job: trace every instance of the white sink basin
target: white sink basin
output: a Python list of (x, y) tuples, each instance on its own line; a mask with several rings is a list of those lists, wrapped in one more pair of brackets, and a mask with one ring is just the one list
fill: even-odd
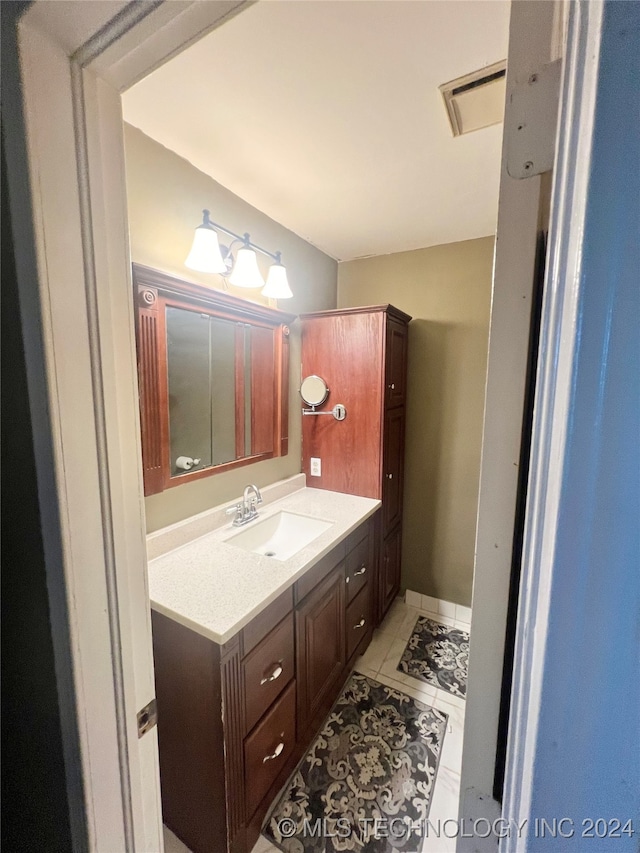
[(286, 511), (281, 511), (261, 521), (250, 522), (246, 528), (228, 538), (226, 542), (249, 551), (283, 561), (293, 556), (332, 526), (333, 522)]

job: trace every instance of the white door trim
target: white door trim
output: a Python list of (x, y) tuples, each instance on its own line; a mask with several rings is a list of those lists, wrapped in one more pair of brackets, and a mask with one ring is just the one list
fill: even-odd
[(508, 129), (513, 128), (511, 95), (518, 85), (526, 85), (530, 75), (557, 57), (559, 19), (555, 3), (544, 0), (511, 3), (507, 68), (505, 118), (493, 282), (476, 538), (469, 665), (461, 778), (461, 816), (470, 818), (482, 802), (493, 810), (492, 795), (495, 769), (507, 617), (523, 423), (537, 237), (541, 196), (541, 176), (520, 180), (512, 178), (507, 171)]
[(234, 0), (220, 2), (52, 3), (44, 1), (31, 5), (6, 41), (12, 54), (3, 80), (5, 103), (13, 108), (5, 129), (11, 212), (40, 505), (74, 850), (160, 851), (162, 840), (156, 729), (138, 740), (136, 712), (154, 696), (142, 489), (122, 123), (119, 91), (169, 56), (248, 5)]
[[(584, 228), (587, 207), (603, 9), (602, 0), (577, 0), (570, 7), (567, 47), (562, 86), (545, 289), (543, 305), (522, 570), (521, 589), (518, 616), (503, 811), (504, 818), (520, 822), (530, 818), (534, 764), (551, 591), (552, 567), (559, 521), (559, 511), (567, 433), (571, 414), (571, 395), (577, 338)], [(523, 849), (526, 842), (515, 837), (502, 840), (501, 849), (505, 853)]]

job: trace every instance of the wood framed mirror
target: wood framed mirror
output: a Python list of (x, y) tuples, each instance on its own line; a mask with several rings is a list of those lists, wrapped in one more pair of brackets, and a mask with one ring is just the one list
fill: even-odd
[(173, 277), (158, 270), (133, 263), (133, 275), (144, 486), (145, 495), (152, 495), (178, 484), (288, 453), (289, 343), (289, 325), (296, 316), (269, 307), (239, 299), (228, 294)]

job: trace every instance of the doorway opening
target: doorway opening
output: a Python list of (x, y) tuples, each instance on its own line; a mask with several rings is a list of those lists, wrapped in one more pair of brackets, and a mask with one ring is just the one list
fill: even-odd
[[(470, 122), (473, 130), (455, 139), (439, 86), (483, 65), (502, 65), (489, 82), (503, 85), (510, 9), (501, 3), (473, 15), (466, 4), (340, 4), (328, 17), (320, 4), (256, 4), (176, 57), (122, 94), (132, 261), (237, 295), (246, 295), (223, 276), (198, 272), (183, 266), (203, 206), (211, 210), (211, 217), (235, 232), (249, 231), (255, 241), (282, 251), (294, 297), (277, 307), (302, 312), (390, 303), (411, 315), (405, 455), (402, 595), (379, 627), (372, 647), (358, 662), (359, 670), (447, 710), (448, 728), (437, 806), (443, 818), (457, 818), (459, 796), (485, 385), (502, 142), (502, 108), (495, 121), (495, 102), (485, 106), (488, 120), (461, 101), (475, 85), (454, 86), (460, 127)], [(148, 534), (237, 497), (238, 483), (215, 476), (204, 490), (186, 484), (146, 498)], [(435, 632), (459, 662), (457, 679), (415, 678), (407, 646), (421, 625)], [(273, 479), (298, 472), (302, 451), (300, 430), (292, 425), (289, 454), (267, 476)], [(296, 412), (299, 352), (299, 323), (292, 324), (291, 409)], [(254, 290), (248, 298), (264, 301)]]
[[(96, 654), (77, 660), (58, 644), (57, 661), (77, 690), (63, 694), (67, 723), (74, 725), (74, 710), (80, 714), (83, 751), (75, 758), (86, 772), (85, 792), (93, 807), (86, 812), (91, 834), (113, 848), (132, 849), (133, 837), (143, 830), (142, 812), (153, 825), (154, 756), (153, 735), (136, 740), (135, 713), (150, 697), (150, 664), (145, 622), (146, 586), (135, 566), (142, 568), (141, 530), (132, 523), (140, 514), (139, 442), (135, 430), (132, 330), (124, 222), (120, 127), (115, 126), (121, 103), (116, 91), (126, 89), (214, 23), (190, 20), (213, 9), (210, 3), (121, 9), (112, 21), (93, 19), (106, 10), (94, 8), (82, 31), (70, 33), (61, 50), (57, 9), (49, 4), (33, 4), (20, 37), (26, 122), (31, 132), (28, 158), (11, 156), (21, 181), (27, 180), (25, 158), (32, 173), (53, 179), (39, 181), (33, 221), (20, 204), (14, 205), (30, 236), (33, 229), (41, 263), (38, 276), (33, 257), (18, 257), (20, 286), (29, 299), (42, 300), (44, 337), (40, 343), (40, 315), (23, 313), (28, 366), (44, 371), (45, 358), (56, 395), (52, 418), (56, 440), (51, 455), (57, 463), (58, 480), (53, 479), (51, 460), (36, 443), (39, 471), (51, 475), (52, 493), (63, 494), (67, 511), (59, 522), (67, 548), (61, 560), (66, 572), (63, 578), (48, 566), (52, 587), (80, 605), (71, 616), (63, 608), (52, 610), (54, 627), (68, 624), (73, 647), (92, 648)], [(510, 61), (525, 64), (549, 42), (546, 15), (540, 27), (523, 26), (510, 40), (518, 46)], [(92, 554), (91, 569), (96, 581), (87, 595), (72, 567), (86, 564), (85, 555)], [(497, 252), (494, 302), (505, 303), (499, 290), (508, 273)], [(480, 612), (485, 623), (501, 609), (484, 600)], [(135, 50), (129, 50), (121, 34), (137, 28)], [(489, 386), (484, 438), (487, 444), (487, 418), (500, 407), (489, 405), (492, 390)], [(63, 223), (56, 214), (63, 196), (69, 212)], [(97, 679), (106, 701), (92, 705)], [(154, 42), (160, 23), (171, 44)], [(503, 210), (519, 210), (519, 201), (513, 193)], [(522, 311), (510, 316), (510, 332), (516, 330)], [(86, 697), (86, 706), (74, 705), (76, 695)], [(57, 358), (68, 353), (73, 341), (74, 359)], [(100, 33), (84, 44), (82, 34)], [(519, 262), (527, 258), (528, 235)], [(216, 4), (216, 13), (234, 4)], [(517, 216), (518, 228), (530, 221)], [(12, 128), (12, 142), (21, 135)], [(535, 180), (528, 195), (536, 195)], [(237, 14), (239, 7), (220, 14)], [(146, 772), (150, 786), (141, 784)], [(502, 237), (510, 232), (503, 222)], [(34, 295), (32, 282), (42, 290)]]

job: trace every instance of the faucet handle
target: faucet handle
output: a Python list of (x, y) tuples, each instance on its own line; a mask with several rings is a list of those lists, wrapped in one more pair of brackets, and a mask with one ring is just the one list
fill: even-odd
[(241, 502), (235, 505), (226, 509), (225, 512), (226, 515), (230, 515), (235, 513), (236, 515), (241, 517), (243, 508)]

